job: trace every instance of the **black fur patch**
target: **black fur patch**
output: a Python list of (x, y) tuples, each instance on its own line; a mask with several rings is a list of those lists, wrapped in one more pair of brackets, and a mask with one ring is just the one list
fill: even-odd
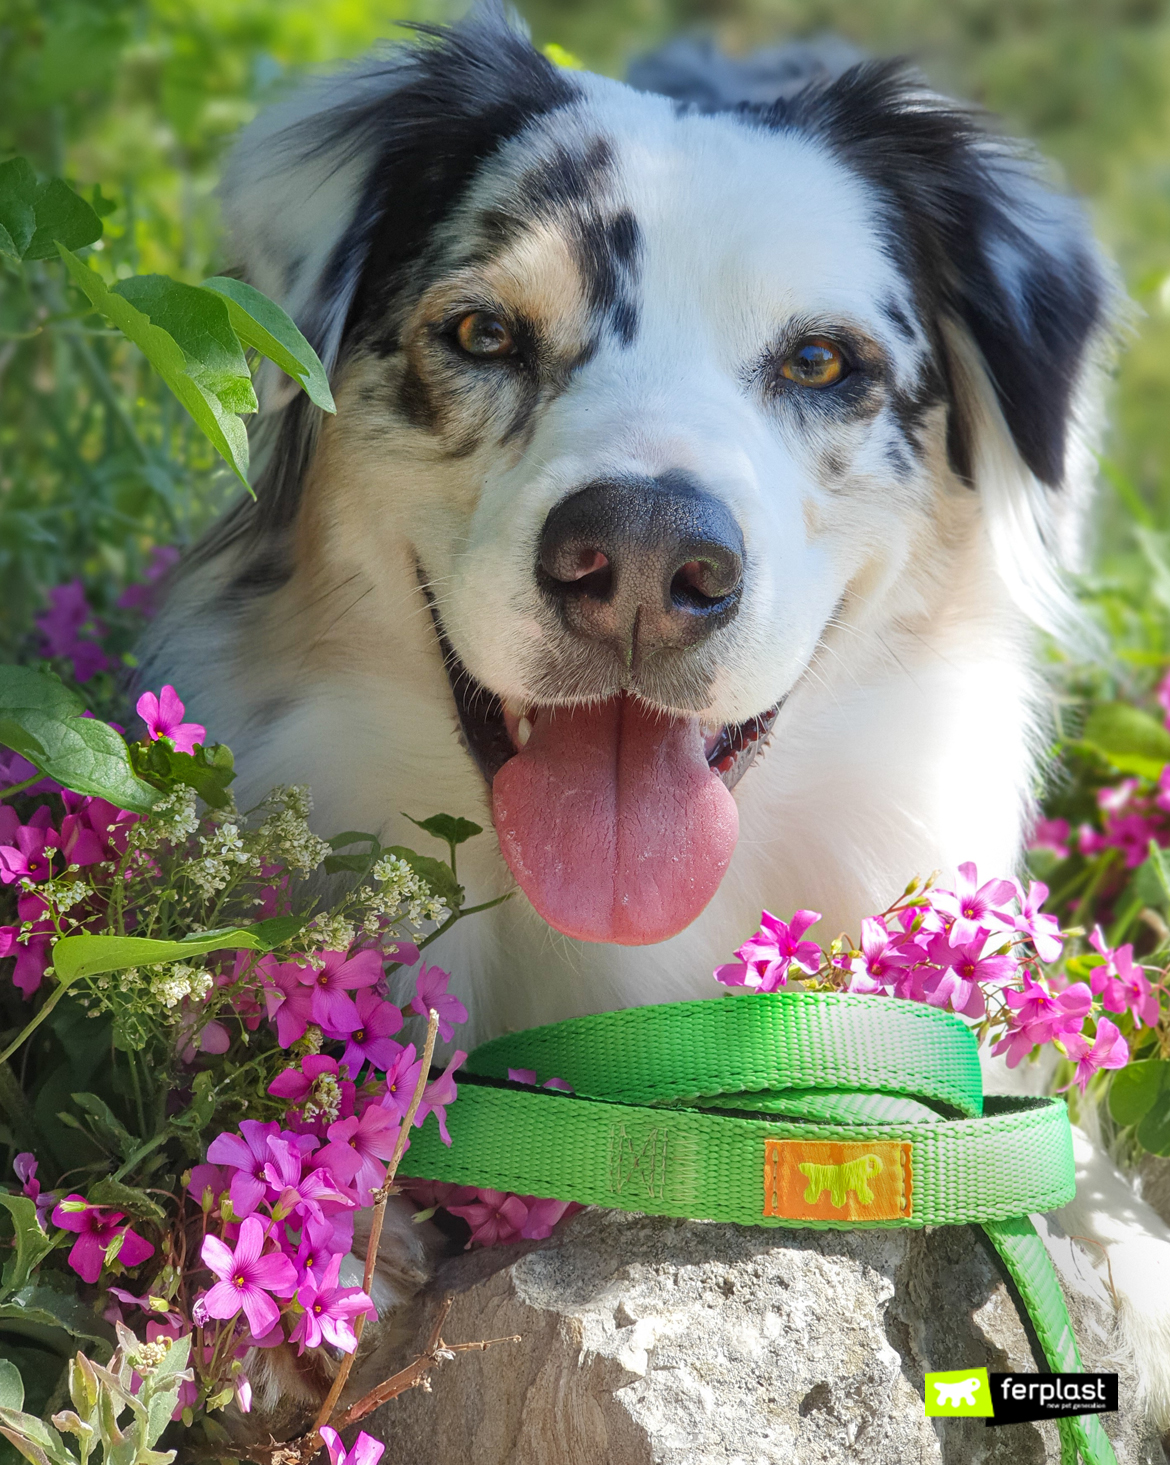
[[(915, 286), (923, 319), (936, 323), (949, 314), (967, 327), (984, 358), (1006, 421), (1025, 464), (1044, 482), (1055, 487), (1062, 482), (1071, 399), (1091, 335), (1103, 324), (1108, 287), (1085, 220), (1072, 204), (1043, 190), (1030, 161), (987, 133), (974, 114), (934, 98), (900, 63), (867, 63), (766, 109), (751, 109), (752, 120), (809, 133), (827, 142), (841, 159), (875, 186), (886, 202), (889, 245)], [(957, 471), (969, 472), (971, 455), (961, 420), (953, 421), (949, 435)]]

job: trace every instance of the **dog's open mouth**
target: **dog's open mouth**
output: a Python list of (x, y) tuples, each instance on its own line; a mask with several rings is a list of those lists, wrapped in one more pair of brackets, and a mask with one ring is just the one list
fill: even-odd
[(668, 714), (624, 693), (587, 706), (524, 709), (508, 707), (467, 673), (435, 617), (435, 623), (466, 744), (492, 789), (493, 820), (504, 857), (535, 910), (557, 930), (579, 939), (633, 945), (663, 941), (691, 924), (712, 898), (730, 861), (738, 833), (738, 812), (729, 792), (754, 760), (778, 713), (778, 706), (734, 726), (705, 731), (696, 717)]

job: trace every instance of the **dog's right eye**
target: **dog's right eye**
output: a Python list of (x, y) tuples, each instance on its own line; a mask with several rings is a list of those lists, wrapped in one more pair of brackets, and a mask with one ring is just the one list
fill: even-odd
[(487, 311), (475, 311), (464, 316), (455, 326), (454, 339), (465, 354), (478, 360), (497, 360), (515, 356), (517, 348), (511, 331), (501, 318)]

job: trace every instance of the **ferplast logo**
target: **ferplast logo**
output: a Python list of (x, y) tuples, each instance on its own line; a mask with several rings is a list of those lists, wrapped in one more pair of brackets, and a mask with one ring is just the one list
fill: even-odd
[(993, 1417), (994, 1410), (987, 1369), (983, 1368), (969, 1368), (944, 1372), (930, 1372), (925, 1375), (925, 1412), (928, 1417)]

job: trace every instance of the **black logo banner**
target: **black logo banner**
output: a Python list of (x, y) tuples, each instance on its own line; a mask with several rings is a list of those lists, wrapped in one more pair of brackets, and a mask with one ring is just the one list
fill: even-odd
[(991, 1372), (989, 1379), (994, 1416), (986, 1419), (987, 1426), (993, 1426), (1118, 1411), (1118, 1375), (1114, 1373), (1033, 1373), (1018, 1375)]

